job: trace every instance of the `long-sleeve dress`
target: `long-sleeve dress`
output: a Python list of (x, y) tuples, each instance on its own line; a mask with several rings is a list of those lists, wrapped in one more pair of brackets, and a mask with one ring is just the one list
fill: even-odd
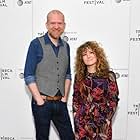
[(101, 78), (96, 75), (97, 74), (92, 74), (88, 73), (84, 81), (83, 82), (83, 89), (81, 94), (80, 89), (79, 83), (75, 81), (74, 85), (73, 102), (74, 123), (76, 140), (112, 140), (112, 118), (114, 115), (119, 99), (118, 97), (119, 93), (117, 84), (116, 79), (114, 72), (110, 72), (109, 74), (109, 78)]

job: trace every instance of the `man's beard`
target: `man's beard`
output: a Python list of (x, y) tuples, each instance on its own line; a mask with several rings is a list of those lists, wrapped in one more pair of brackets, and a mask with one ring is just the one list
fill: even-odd
[(60, 32), (56, 34), (58, 35), (54, 34), (56, 33), (52, 33), (50, 32), (49, 34), (51, 38), (57, 40), (55, 39), (60, 39), (58, 38), (62, 35), (63, 31)]

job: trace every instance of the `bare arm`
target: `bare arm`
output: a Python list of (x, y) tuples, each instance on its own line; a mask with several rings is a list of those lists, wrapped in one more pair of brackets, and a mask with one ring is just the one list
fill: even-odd
[(44, 103), (44, 101), (40, 94), (40, 93), (36, 84), (37, 83), (30, 83), (28, 86), (28, 88), (30, 91), (34, 99), (37, 103), (39, 105), (45, 104)]
[(64, 96), (61, 100), (61, 101), (66, 102), (67, 102), (70, 89), (71, 84), (71, 80), (67, 79), (65, 81), (65, 91)]

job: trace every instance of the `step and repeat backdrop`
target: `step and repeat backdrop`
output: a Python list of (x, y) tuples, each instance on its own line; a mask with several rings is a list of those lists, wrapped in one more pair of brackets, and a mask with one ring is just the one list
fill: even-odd
[[(112, 69), (116, 73), (120, 94), (119, 96), (120, 100), (113, 122), (113, 140), (140, 140), (140, 135), (139, 131), (140, 125), (140, 103), (139, 84), (140, 74), (139, 76), (140, 68), (140, 54), (139, 56), (140, 48), (140, 20), (139, 16), (140, 2), (139, 0), (56, 0), (0, 0), (0, 140), (35, 140), (35, 132), (33, 119), (31, 109), (31, 96), (27, 88), (24, 83), (23, 72), (25, 61), (27, 51), (31, 40), (46, 33), (45, 23), (46, 21), (46, 16), (49, 11), (53, 9), (59, 9), (64, 13), (66, 20), (66, 28), (62, 38), (70, 44), (71, 54), (71, 59), (72, 77), (74, 77), (74, 69), (75, 55), (77, 47), (86, 41), (90, 40), (94, 40), (100, 43), (105, 50)], [(72, 124), (73, 126), (72, 107), (72, 100), (73, 88), (71, 87), (68, 103), (69, 114), (70, 114)], [(58, 134), (52, 123), (50, 133), (50, 140), (59, 140)]]

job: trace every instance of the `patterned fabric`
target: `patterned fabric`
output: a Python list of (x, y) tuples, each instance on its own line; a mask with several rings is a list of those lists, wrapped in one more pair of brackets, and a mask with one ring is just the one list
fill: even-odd
[(117, 105), (119, 100), (118, 95), (119, 94), (115, 74), (112, 72), (109, 73), (109, 78), (101, 78), (96, 75), (96, 73), (92, 74), (88, 73), (84, 81), (83, 82), (83, 88), (81, 93), (80, 91), (80, 87), (78, 81), (76, 84), (76, 79), (74, 85), (73, 104), (74, 120), (75, 132), (76, 140), (112, 140), (112, 118), (116, 110)]

